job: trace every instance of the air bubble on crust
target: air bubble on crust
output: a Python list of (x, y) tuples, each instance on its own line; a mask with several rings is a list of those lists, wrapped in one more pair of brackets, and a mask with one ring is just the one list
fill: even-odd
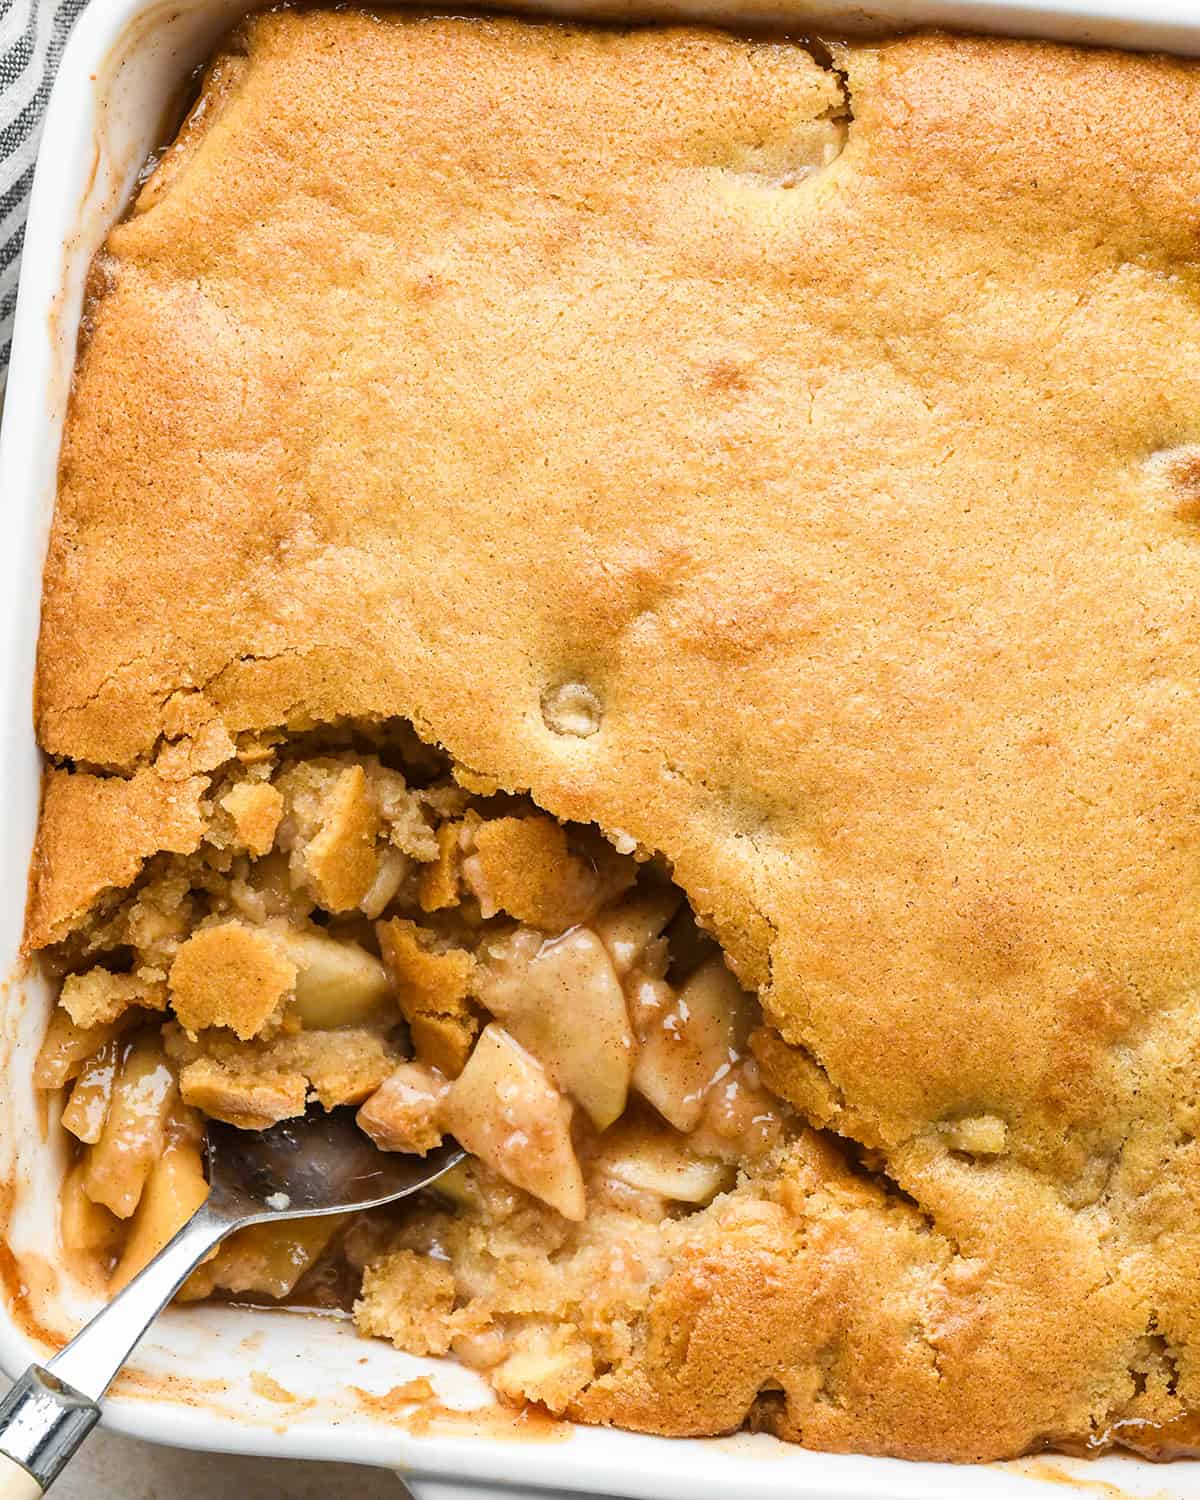
[(600, 729), (603, 717), (603, 710), (599, 698), (586, 684), (575, 681), (566, 681), (546, 690), (541, 696), (541, 712), (546, 725), (554, 734), (579, 738), (590, 738)]
[(781, 176), (778, 185), (785, 189), (794, 187), (809, 177), (831, 165), (843, 151), (848, 133), (848, 122), (840, 117), (821, 122), (824, 130), (808, 142), (809, 160), (798, 164)]
[(990, 1157), (1004, 1155), (1008, 1146), (1008, 1128), (1006, 1122), (997, 1116), (986, 1114), (940, 1122), (938, 1128), (951, 1150), (978, 1157)]
[(795, 188), (830, 167), (842, 153), (847, 140), (848, 119), (839, 115), (809, 121), (797, 126), (787, 138), (771, 142), (736, 146), (725, 166), (740, 177), (753, 180), (765, 187), (787, 190)]

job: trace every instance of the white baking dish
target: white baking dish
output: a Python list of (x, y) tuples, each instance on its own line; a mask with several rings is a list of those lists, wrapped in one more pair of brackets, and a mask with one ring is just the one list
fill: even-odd
[[(27, 872), (37, 809), (39, 765), (30, 712), (41, 572), (86, 270), (109, 225), (120, 211), (179, 85), (246, 5), (246, 0), (92, 0), (68, 47), (50, 104), (28, 226), (10, 378), (0, 444), (0, 486), (7, 532), (0, 554), (0, 786), (0, 974), (14, 974), (0, 1016), (0, 1185), (11, 1185), (11, 1218), (3, 1234), (16, 1260), (0, 1258), (0, 1362), (10, 1373), (48, 1352), (31, 1321), (61, 1335), (86, 1315), (95, 1297), (56, 1264), (56, 1199), (62, 1155), (54, 1123), (43, 1120), (28, 1080), (50, 1000), (42, 985), (17, 971)], [(1091, 1464), (1049, 1457), (968, 1472), (945, 1466), (803, 1452), (764, 1437), (678, 1442), (596, 1430), (514, 1430), (493, 1415), (414, 1433), (405, 1409), (389, 1413), (367, 1399), (427, 1373), (446, 1404), (470, 1408), (488, 1400), (480, 1382), (455, 1366), (405, 1357), (333, 1320), (204, 1308), (169, 1312), (148, 1338), (108, 1402), (107, 1419), (119, 1431), (182, 1446), (364, 1462), (401, 1468), (421, 1500), (435, 1500), (447, 1480), (638, 1497), (739, 1500), (787, 1495), (791, 1500), (959, 1497), (964, 1490), (999, 1499), (1057, 1493), (1064, 1480), (1098, 1494), (1200, 1496), (1200, 1462), (1159, 1468), (1116, 1456)], [(867, 7), (837, 0), (665, 0), (659, 13), (784, 22), (794, 30), (928, 22), (1200, 53), (1200, 0), (926, 0), (868, 0)], [(633, 14), (633, 0), (566, 0), (554, 8), (574, 14)], [(253, 1372), (265, 1372), (298, 1399), (285, 1405), (256, 1394)]]

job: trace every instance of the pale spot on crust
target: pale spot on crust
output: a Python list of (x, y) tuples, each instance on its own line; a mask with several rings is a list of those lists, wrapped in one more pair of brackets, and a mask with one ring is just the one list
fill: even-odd
[(566, 682), (548, 690), (542, 695), (541, 704), (542, 715), (547, 728), (558, 735), (588, 738), (599, 731), (603, 718), (603, 710), (599, 699), (592, 689), (585, 684), (577, 682)]
[(822, 81), (830, 101), (816, 118), (780, 120), (779, 127), (751, 139), (730, 141), (725, 159), (720, 165), (757, 186), (777, 190), (794, 189), (831, 166), (843, 152), (848, 136), (850, 105), (843, 79), (831, 70)]
[(1007, 1148), (1008, 1127), (1002, 1119), (993, 1115), (980, 1115), (942, 1123), (939, 1127), (940, 1132), (952, 1150), (978, 1156), (994, 1156), (1003, 1154)]

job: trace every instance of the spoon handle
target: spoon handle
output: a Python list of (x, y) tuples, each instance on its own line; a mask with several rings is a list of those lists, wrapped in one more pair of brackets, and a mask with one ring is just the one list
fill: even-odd
[(31, 1365), (14, 1385), (0, 1405), (0, 1500), (31, 1500), (42, 1493), (100, 1418), (99, 1405), (60, 1381), (39, 1365)]
[(30, 1500), (46, 1490), (100, 1418), (98, 1402), (155, 1317), (211, 1249), (233, 1230), (235, 1224), (203, 1204), (167, 1243), (157, 1256), (43, 1368), (31, 1365), (0, 1404), (0, 1500)]

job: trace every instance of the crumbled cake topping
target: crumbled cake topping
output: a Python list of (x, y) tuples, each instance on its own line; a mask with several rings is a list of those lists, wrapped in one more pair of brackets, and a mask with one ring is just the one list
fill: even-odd
[(379, 872), (376, 844), (380, 823), (376, 802), (369, 792), (363, 766), (350, 766), (339, 772), (322, 803), (304, 851), (304, 864), (319, 904), (334, 913), (356, 909), (371, 892)]
[(450, 1086), (447, 1080), (432, 1067), (417, 1063), (402, 1063), (393, 1070), (385, 1081), (363, 1104), (356, 1116), (359, 1126), (383, 1150), (423, 1155), (441, 1143), (443, 1136), (443, 1105)]
[(98, 965), (82, 974), (72, 974), (65, 978), (60, 995), (60, 1002), (74, 1023), (83, 1030), (114, 1022), (133, 1006), (159, 1011), (165, 1008), (167, 1001), (166, 985), (157, 981), (148, 981), (135, 973), (114, 973)]
[(238, 782), (220, 801), (220, 805), (232, 818), (237, 839), (246, 852), (255, 857), (268, 853), (272, 849), (284, 805), (284, 798), (277, 788), (260, 782)]
[(197, 931), (179, 947), (170, 971), (171, 1008), (189, 1034), (214, 1027), (228, 1028), (245, 1042), (266, 1030), (271, 1022), (282, 1020), (282, 1008), (295, 990), (298, 968), (270, 932), (236, 920), (220, 922)]
[(565, 832), (552, 818), (540, 816), (508, 817), (465, 825), (463, 839), (468, 852), (463, 864), (463, 875), (486, 918), (501, 911), (543, 932), (556, 933), (588, 919), (631, 879), (626, 866), (609, 860), (596, 848), (590, 860), (568, 850)]
[(445, 1326), (453, 1307), (456, 1291), (454, 1274), (444, 1264), (408, 1250), (400, 1250), (383, 1257), (369, 1265), (364, 1273), (362, 1306), (355, 1316), (363, 1332), (393, 1339), (397, 1345), (415, 1354), (446, 1354), (452, 1338)]
[(465, 948), (439, 943), (436, 932), (406, 918), (395, 917), (377, 925), (376, 932), (383, 960), (401, 1013), (408, 1022), (415, 1054), (452, 1079), (460, 1074), (480, 1027), (479, 1012), (469, 999), (474, 991), (477, 959)]
[[(760, 1088), (746, 1046), (758, 1004), (740, 988), (658, 864), (617, 853), (590, 829), (563, 826), (520, 799), (461, 787), (443, 763), (404, 766), (396, 731), (382, 726), (237, 752), (218, 767), (200, 809), (206, 821), (194, 853), (154, 855), (130, 888), (110, 893), (44, 956), (62, 978), (59, 1009), (38, 1062), (42, 1086), (69, 1087), (62, 1122), (79, 1143), (81, 1172), (68, 1189), (70, 1247), (106, 1258), (118, 1278), (136, 1272), (135, 1255), (169, 1233), (171, 1192), (193, 1203), (198, 1114), (259, 1130), (311, 1107), (356, 1107), (359, 1126), (384, 1150), (424, 1154), (453, 1134), (475, 1163), (418, 1208), (341, 1236), (284, 1224), (238, 1237), (187, 1283), (189, 1299), (221, 1291), (283, 1297), (338, 1258), (360, 1260), (359, 1325), (420, 1353), (461, 1345), (462, 1358), (494, 1370), (497, 1391), (564, 1406), (596, 1371), (589, 1336), (554, 1325), (558, 1282), (532, 1281), (524, 1320), (498, 1310), (487, 1276), (459, 1285), (457, 1260), (438, 1266), (406, 1246), (439, 1223), (453, 1194), (478, 1235), (509, 1235), (514, 1214), (534, 1260), (572, 1224), (587, 1239), (614, 1214), (646, 1230), (711, 1203), (795, 1130), (788, 1111)], [(396, 860), (385, 890), (378, 876)]]

